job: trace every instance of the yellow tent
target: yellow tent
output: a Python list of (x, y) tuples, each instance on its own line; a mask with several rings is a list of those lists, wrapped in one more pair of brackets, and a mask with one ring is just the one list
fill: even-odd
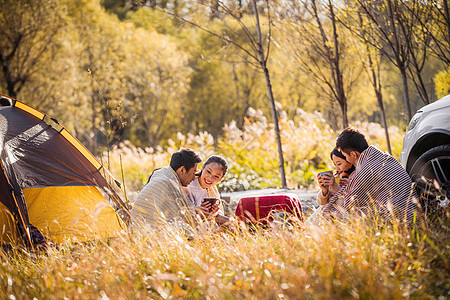
[(67, 240), (84, 241), (97, 237), (110, 237), (126, 227), (125, 223), (129, 222), (129, 202), (124, 196), (119, 184), (85, 147), (54, 119), (16, 100), (9, 98), (11, 106), (0, 106), (0, 242), (5, 243), (17, 243), (22, 237), (29, 246), (33, 246), (43, 235), (55, 242), (62, 242)]

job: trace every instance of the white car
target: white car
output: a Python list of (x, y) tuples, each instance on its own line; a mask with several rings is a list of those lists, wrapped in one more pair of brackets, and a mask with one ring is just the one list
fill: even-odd
[(423, 198), (437, 201), (439, 206), (446, 207), (449, 205), (450, 191), (450, 94), (418, 110), (411, 120), (403, 141), (403, 149), (400, 155), (401, 163), (411, 177), (413, 181), (417, 183), (417, 190)]

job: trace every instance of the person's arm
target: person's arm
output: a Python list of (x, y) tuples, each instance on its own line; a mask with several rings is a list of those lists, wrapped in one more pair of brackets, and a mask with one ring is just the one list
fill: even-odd
[(339, 188), (341, 188), (349, 183), (349, 178), (347, 177), (340, 177), (339, 182)]
[(201, 207), (202, 207), (207, 210), (209, 214), (209, 218), (208, 219), (214, 218), (215, 222), (220, 226), (224, 227), (228, 227), (230, 224), (230, 220), (228, 217), (224, 216), (222, 212), (220, 212), (220, 208), (218, 204), (217, 203), (213, 205), (212, 206), (210, 202), (203, 202)]
[(333, 176), (332, 185), (331, 184), (330, 189), (333, 193), (333, 194), (338, 192), (341, 188), (342, 186), (339, 185), (341, 184), (338, 184), (334, 178)]
[(211, 207), (211, 204), (208, 202), (201, 202), (203, 203), (200, 206), (196, 206), (194, 207), (195, 213), (199, 215), (203, 220), (207, 220), (212, 219), (216, 216), (214, 216), (218, 209), (217, 205), (215, 205)]
[(321, 194), (326, 201), (324, 204), (328, 203), (329, 196), (330, 194), (338, 192), (340, 190), (340, 186), (337, 183), (334, 177), (327, 174), (317, 174), (317, 176), (318, 182), (322, 192)]
[(354, 172), (354, 171), (348, 175), (345, 172), (340, 174), (339, 185), (341, 188), (349, 183), (351, 177), (353, 176)]
[(329, 189), (326, 190), (326, 194), (325, 195), (322, 189), (318, 192), (317, 199), (318, 204), (322, 206), (327, 204), (328, 203), (330, 198), (331, 198), (331, 193)]
[(226, 216), (218, 214), (218, 215), (215, 216), (215, 222), (220, 226), (224, 227), (228, 227), (230, 224), (230, 218)]
[(370, 205), (371, 194), (373, 189), (373, 185), (372, 174), (371, 168), (366, 168), (360, 170), (351, 177), (348, 184), (344, 186), (336, 193), (331, 197), (328, 204), (324, 208), (324, 213), (349, 213), (352, 208), (359, 208), (364, 207)]

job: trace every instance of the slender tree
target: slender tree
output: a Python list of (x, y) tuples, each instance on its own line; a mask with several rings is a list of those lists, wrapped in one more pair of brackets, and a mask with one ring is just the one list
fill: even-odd
[(410, 40), (415, 29), (414, 25), (417, 20), (404, 17), (405, 5), (402, 1), (382, 0), (378, 1), (366, 0), (356, 0), (360, 7), (362, 12), (367, 18), (368, 22), (365, 26), (369, 26), (374, 30), (369, 30), (372, 35), (367, 40), (371, 45), (381, 51), (384, 57), (388, 58), (399, 71), (401, 76), (404, 105), (408, 123), (412, 117), (407, 74), (410, 61), (411, 44)]
[(450, 66), (450, 20), (448, 2), (447, 0), (426, 2), (418, 1), (410, 1), (406, 8), (409, 16), (417, 21), (411, 42), (411, 63), (409, 68), (410, 76), (421, 98), (426, 105), (430, 102), (430, 97), (422, 75), (423, 70), (429, 57), (433, 56), (443, 63), (444, 68)]
[(344, 36), (338, 23), (337, 13), (334, 1), (329, 0), (325, 1), (309, 0), (299, 2), (292, 2), (285, 4), (285, 9), (282, 9), (280, 15), (283, 19), (287, 20), (289, 25), (286, 31), (286, 35), (294, 50), (299, 66), (306, 73), (311, 75), (316, 79), (315, 86), (317, 85), (322, 93), (321, 98), (324, 93), (331, 100), (336, 101), (339, 105), (342, 118), (342, 124), (343, 128), (347, 127), (349, 123), (347, 114), (348, 108), (348, 96), (352, 89), (360, 73), (352, 65), (345, 65), (345, 56), (350, 56), (346, 50), (348, 46), (345, 41)]
[[(227, 45), (232, 45), (243, 52), (249, 59), (245, 61), (263, 72), (265, 79), (267, 94), (270, 103), (275, 132), (279, 164), (279, 170), (282, 188), (287, 188), (282, 144), (278, 116), (271, 81), (269, 70), (267, 64), (270, 55), (271, 35), (272, 20), (270, 9), (269, 0), (261, 1), (251, 0), (246, 7), (241, 1), (236, 2), (226, 2), (219, 0), (213, 0), (209, 1), (202, 1), (201, 5), (207, 7), (209, 11), (214, 13), (215, 19), (221, 20), (227, 29), (226, 31), (218, 32), (206, 25), (195, 22), (177, 14), (172, 10), (163, 10), (168, 14), (173, 16), (184, 22), (208, 33), (220, 39)], [(261, 15), (265, 17), (267, 22), (267, 33), (263, 35), (263, 31), (260, 19)], [(254, 28), (247, 24), (243, 19), (244, 15), (251, 16), (254, 22)], [(228, 20), (232, 20), (240, 29), (239, 31), (235, 30), (232, 25), (228, 24)], [(145, 1), (137, 1), (145, 5)]]
[(430, 56), (430, 34), (428, 28), (432, 22), (432, 14), (433, 6), (429, 5), (425, 2), (417, 0), (412, 0), (405, 4), (402, 19), (411, 19), (415, 21), (412, 25), (416, 29), (411, 31), (411, 36), (406, 41), (410, 50), (410, 64), (408, 64), (408, 70), (410, 77), (422, 101), (426, 104), (430, 104), (430, 98), (423, 74), (424, 68)]
[(358, 46), (354, 48), (361, 48), (362, 52), (361, 59), (362, 64), (374, 91), (380, 111), (386, 139), (387, 148), (389, 153), (392, 153), (386, 115), (382, 92), (381, 73), (381, 52), (376, 48), (371, 46), (370, 39), (374, 34), (369, 31), (374, 29), (370, 26), (366, 26), (366, 20), (360, 10), (356, 9), (352, 6), (348, 6), (345, 13), (339, 18), (339, 22), (348, 29), (350, 33), (356, 37), (356, 41), (361, 43), (362, 47)]
[(438, 0), (422, 3), (427, 9), (427, 14), (418, 15), (417, 12), (412, 12), (419, 22), (422, 30), (427, 34), (423, 36), (427, 39), (421, 42), (428, 44), (430, 52), (447, 66), (450, 65), (450, 19), (449, 4), (448, 0)]
[(389, 134), (388, 127), (385, 110), (382, 92), (381, 75), (380, 69), (381, 61), (381, 55), (378, 50), (375, 49), (376, 53), (374, 54), (372, 53), (373, 51), (367, 41), (366, 36), (367, 36), (363, 20), (360, 12), (358, 16), (359, 21), (358, 28), (362, 37), (363, 37), (362, 41), (364, 45), (365, 55), (367, 59), (367, 63), (363, 63), (368, 74), (369, 79), (374, 90), (381, 114), (383, 126), (385, 133), (386, 141), (388, 152), (392, 154)]

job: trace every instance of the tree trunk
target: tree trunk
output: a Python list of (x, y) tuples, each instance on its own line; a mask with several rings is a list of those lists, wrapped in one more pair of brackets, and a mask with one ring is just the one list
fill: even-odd
[(411, 51), (411, 59), (412, 67), (408, 68), (410, 72), (411, 77), (416, 88), (422, 100), (425, 104), (429, 104), (430, 102), (426, 87), (425, 86), (423, 79), (422, 72), (425, 61), (426, 55), (425, 57), (426, 50), (424, 50), (424, 57), (422, 62), (419, 62), (417, 57), (414, 52), (415, 51)]
[[(372, 85), (375, 92), (378, 104), (380, 108), (382, 119), (384, 129), (385, 133), (387, 147), (390, 154), (392, 153), (388, 128), (382, 95), (381, 90), (382, 92), (382, 87), (380, 75), (380, 68), (375, 66), (371, 53), (370, 49), (370, 45), (367, 41), (367, 35), (365, 30), (363, 29), (362, 34), (366, 50), (367, 58), (370, 66), (368, 66), (372, 76)], [(361, 15), (362, 14), (358, 13), (360, 27), (363, 28), (363, 20)], [(369, 76), (370, 78), (370, 73)]]
[(341, 109), (343, 126), (344, 129), (348, 127), (349, 126), (347, 112), (347, 102), (345, 101), (339, 103)]
[(380, 109), (382, 117), (383, 126), (384, 128), (387, 146), (387, 148), (389, 153), (392, 154), (392, 151), (390, 141), (386, 116), (384, 106), (382, 95), (380, 91), (376, 91), (376, 95), (377, 99)]
[(403, 68), (399, 68), (401, 73), (402, 84), (403, 92), (403, 96), (405, 108), (406, 116), (407, 114), (407, 119), (408, 123), (409, 123), (412, 117), (411, 112), (409, 95), (408, 90), (407, 76), (405, 71)]
[(267, 68), (264, 64), (264, 72), (266, 83), (268, 96), (271, 104), (272, 115), (274, 124), (276, 139), (278, 153), (279, 163), (279, 168), (281, 180), (282, 188), (285, 189), (287, 188), (286, 177), (285, 173), (284, 160), (282, 146), (281, 138), (277, 113), (271, 84), (269, 73)]
[(445, 19), (447, 27), (447, 40), (449, 48), (450, 48), (450, 16), (448, 2), (447, 0), (443, 0), (444, 9)]
[(8, 96), (9, 96), (15, 99), (17, 95), (14, 88), (14, 85), (9, 82), (7, 82), (7, 86)]
[(393, 37), (393, 50), (394, 50), (397, 67), (401, 73), (402, 84), (403, 90), (403, 95), (405, 110), (407, 117), (408, 123), (411, 119), (411, 114), (410, 101), (409, 97), (407, 80), (406, 71), (406, 60), (402, 60), (400, 52), (399, 37), (398, 39), (395, 18), (392, 6), (392, 0), (387, 0), (388, 10), (391, 29)]
[(374, 64), (371, 56), (369, 46), (370, 45), (366, 44), (367, 58), (368, 56), (369, 63), (369, 67), (372, 74), (372, 85), (374, 89), (379, 107), (381, 112), (382, 120), (385, 133), (387, 148), (389, 153), (392, 154), (392, 151), (390, 141), (386, 116), (383, 99), (381, 91), (382, 91), (382, 87), (381, 80), (379, 72), (379, 66), (378, 68), (378, 72), (376, 72)]
[(283, 152), (280, 132), (277, 112), (275, 104), (271, 82), (269, 72), (267, 68), (265, 55), (264, 50), (262, 43), (261, 30), (260, 26), (258, 10), (257, 9), (256, 0), (252, 0), (256, 21), (256, 27), (258, 39), (258, 46), (259, 62), (264, 73), (265, 77), (268, 96), (270, 101), (275, 132), (279, 161), (279, 167), (281, 183), (283, 189), (287, 189), (286, 177), (285, 172)]
[[(93, 94), (91, 100), (92, 120), (92, 131), (93, 137), (90, 143), (91, 147), (91, 150), (95, 157), (96, 154), (97, 156), (97, 137), (96, 118), (95, 99), (96, 96)], [(97, 93), (94, 91), (93, 91), (93, 93)]]
[(333, 30), (334, 52), (330, 53), (334, 53), (331, 57), (331, 69), (336, 71), (331, 73), (334, 74), (335, 80), (335, 87), (337, 94), (338, 98), (337, 100), (340, 106), (342, 113), (343, 128), (348, 128), (347, 102), (347, 98), (346, 98), (342, 72), (340, 66), (340, 58), (339, 41), (336, 24), (336, 20), (332, 2), (329, 0), (328, 3), (330, 10), (330, 14), (332, 25)]
[[(425, 104), (429, 104), (430, 102), (428, 94), (420, 71), (418, 69), (416, 72), (417, 77), (414, 81), (417, 90), (422, 100)], [(410, 75), (413, 76), (413, 74)]]
[(13, 81), (12, 76), (10, 70), (7, 65), (7, 64), (8, 63), (3, 61), (3, 57), (1, 57), (2, 69), (3, 76), (6, 82), (8, 95), (9, 96), (15, 99), (17, 95), (15, 88), (15, 81)]

